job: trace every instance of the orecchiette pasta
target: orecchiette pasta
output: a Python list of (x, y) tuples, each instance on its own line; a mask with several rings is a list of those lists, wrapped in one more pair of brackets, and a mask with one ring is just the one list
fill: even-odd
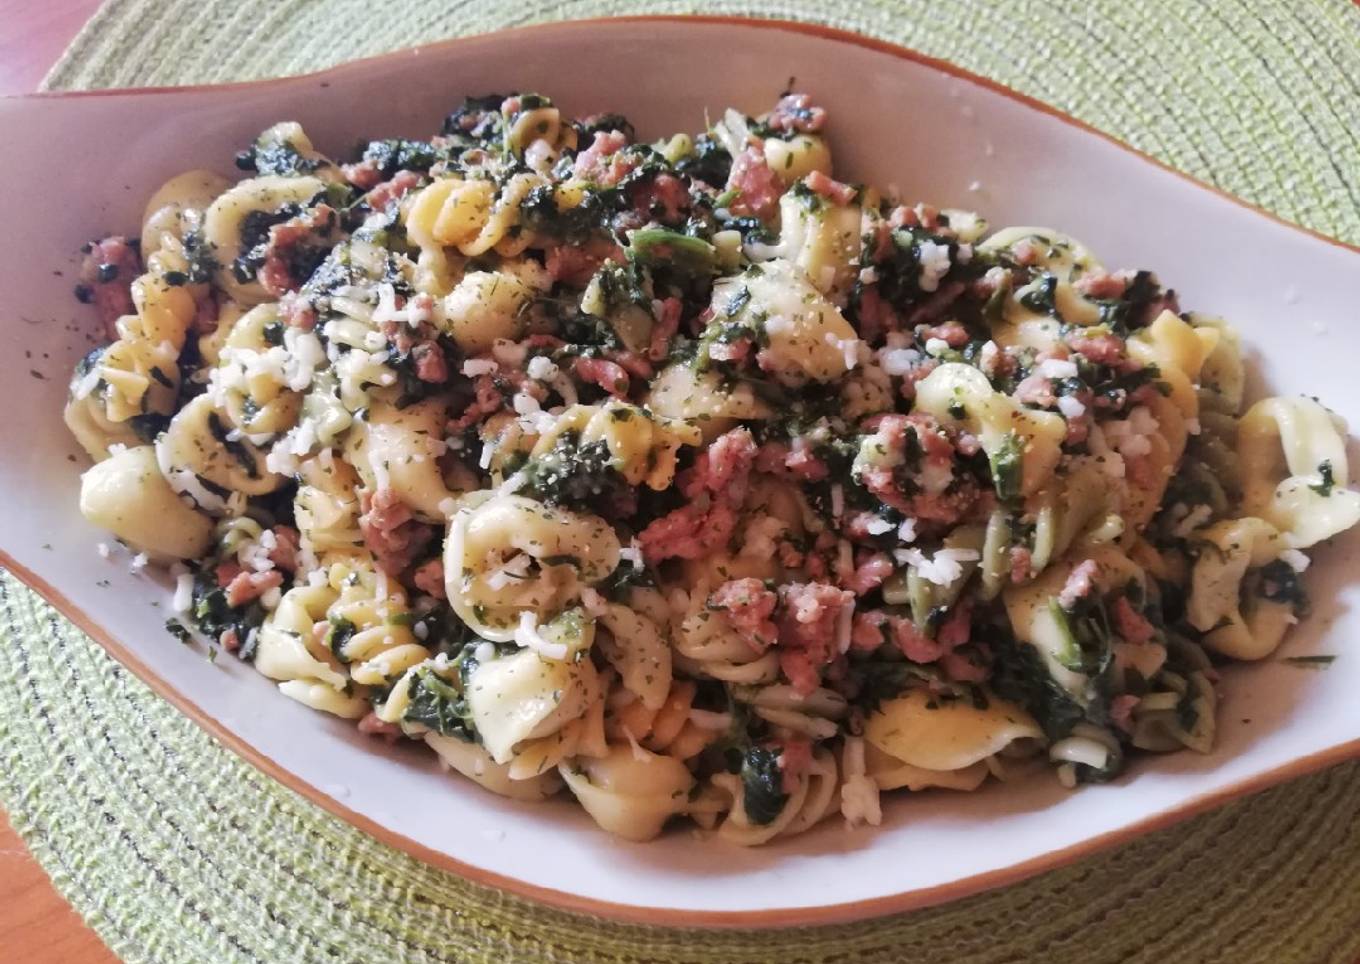
[(1240, 339), (1224, 321), (1186, 311), (1150, 271), (1108, 271), (1081, 242), (1047, 227), (990, 228), (976, 213), (915, 202), (835, 179), (825, 110), (794, 92), (758, 118), (728, 109), (708, 131), (640, 143), (618, 114), (573, 119), (540, 94), (467, 99), (430, 140), (378, 139), (332, 162), (292, 120), (273, 125), (237, 155), (238, 183), (198, 169), (169, 180), (149, 200), (135, 242), (118, 235), (87, 244), (77, 294), (98, 312), (108, 340), (77, 365), (63, 419), (95, 463), (81, 478), (81, 514), (174, 576), (172, 633), (235, 653), (299, 703), (351, 721), (365, 734), (424, 743), (448, 770), (516, 801), (571, 796), (607, 832), (646, 841), (682, 818), (735, 845), (794, 838), (838, 812), (851, 825), (882, 823), (884, 792), (971, 791), (1047, 767), (1064, 786), (1112, 779), (1135, 753), (1213, 749), (1220, 661), (1266, 659), (1307, 612), (1303, 552), (1360, 522), (1360, 494), (1350, 490), (1344, 421), (1308, 396), (1250, 399)]

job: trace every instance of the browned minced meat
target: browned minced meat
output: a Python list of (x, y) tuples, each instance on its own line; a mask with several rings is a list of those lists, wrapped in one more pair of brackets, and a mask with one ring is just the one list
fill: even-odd
[(611, 240), (593, 238), (579, 246), (562, 244), (549, 249), (546, 253), (545, 266), (552, 279), (577, 287), (584, 287), (605, 262), (621, 262), (624, 258), (622, 248)]
[(1109, 272), (1101, 270), (1084, 275), (1075, 282), (1073, 286), (1077, 291), (1086, 297), (1101, 300), (1119, 299), (1125, 292), (1132, 277), (1128, 272)]
[(780, 599), (775, 592), (766, 588), (762, 580), (750, 577), (728, 581), (708, 596), (706, 604), (709, 609), (720, 610), (732, 628), (758, 652), (764, 652), (778, 640), (778, 629), (772, 617)]
[(131, 284), (142, 271), (141, 259), (135, 247), (126, 237), (115, 235), (88, 245), (79, 272), (78, 296), (84, 301), (93, 302), (108, 339), (113, 340), (119, 337), (114, 324), (121, 316), (136, 313), (131, 293)]
[(747, 148), (734, 159), (726, 186), (726, 190), (735, 190), (739, 193), (729, 205), (729, 210), (737, 214), (755, 216), (763, 221), (771, 218), (776, 213), (782, 188), (776, 176), (766, 163), (763, 152), (758, 148), (753, 146)]
[(800, 93), (790, 93), (783, 96), (778, 102), (767, 119), (768, 126), (773, 129), (785, 132), (813, 133), (821, 130), (825, 125), (827, 117), (825, 109), (813, 105), (810, 95)]
[(431, 527), (416, 521), (410, 510), (390, 488), (383, 488), (372, 494), (364, 493), (361, 504), (363, 512), (358, 522), (365, 544), (374, 554), (380, 566), (391, 575), (398, 575), (410, 566), (414, 558), (422, 552), (434, 537)]
[[(387, 321), (380, 324), (380, 329), (389, 342), (398, 353), (410, 355), (416, 377), (422, 381), (433, 384), (441, 384), (447, 381), (450, 375), (444, 353), (435, 336), (437, 331), (427, 322), (423, 322), (415, 329), (405, 322)], [(413, 305), (422, 300), (427, 311), (432, 307), (431, 296), (421, 293), (412, 298)]]
[(1126, 346), (1124, 340), (1113, 334), (1089, 331), (1085, 329), (1079, 329), (1065, 336), (1065, 342), (1071, 350), (1082, 355), (1092, 362), (1120, 369), (1128, 367), (1131, 363), (1126, 354)]
[(441, 384), (447, 380), (449, 375), (445, 357), (437, 342), (431, 341), (424, 341), (412, 347), (411, 354), (417, 379), (426, 383)]
[(307, 299), (293, 291), (282, 296), (279, 301), (280, 317), (286, 325), (306, 331), (312, 331), (315, 327), (317, 319), (315, 309)]
[(787, 583), (779, 589), (783, 609), (779, 622), (779, 652), (781, 669), (796, 691), (805, 694), (810, 693), (820, 685), (822, 669), (838, 655), (837, 636), (838, 624), (843, 608), (854, 605), (854, 593), (826, 583)]
[(293, 250), (309, 238), (330, 233), (338, 223), (337, 211), (325, 204), (319, 204), (313, 208), (289, 220), (271, 227), (263, 264), (258, 273), (258, 280), (267, 293), (277, 297), (298, 289), (306, 279), (293, 277), (290, 266), (290, 259)]
[(619, 363), (607, 359), (580, 357), (573, 364), (573, 372), (584, 381), (594, 384), (615, 397), (627, 397), (630, 385), (629, 375)]
[[(942, 284), (940, 288), (911, 310), (906, 321), (908, 326), (931, 323), (944, 315), (967, 289), (967, 283), (960, 281), (952, 281)], [(940, 335), (951, 347), (960, 348), (969, 341), (968, 333), (958, 321), (936, 326), (950, 334)], [(962, 340), (959, 339), (957, 332), (962, 332)]]
[(970, 337), (967, 330), (959, 321), (949, 321), (941, 324), (931, 325), (924, 325), (916, 331), (918, 337), (924, 341), (933, 338), (943, 340), (951, 348), (961, 348), (969, 343)]
[(375, 211), (385, 210), (391, 202), (402, 198), (420, 184), (421, 174), (408, 170), (400, 170), (390, 180), (378, 184), (368, 191), (363, 200)]
[(913, 227), (921, 227), (934, 232), (941, 227), (939, 219), (939, 209), (932, 205), (921, 203), (910, 207), (901, 205), (893, 209), (889, 214), (889, 224), (892, 228)]
[(637, 160), (619, 153), (628, 143), (627, 135), (617, 130), (596, 131), (592, 144), (577, 156), (573, 168), (573, 177), (598, 185), (608, 187), (614, 185), (636, 166)]
[(1017, 385), (1012, 397), (1022, 403), (1050, 409), (1057, 403), (1051, 379), (1037, 372), (1028, 376)]
[(412, 574), (412, 583), (421, 591), (433, 597), (441, 600), (446, 598), (446, 592), (442, 559), (435, 558), (428, 561), (415, 569)]
[[(934, 493), (923, 491), (904, 492), (890, 467), (874, 467), (863, 471), (861, 478), (862, 485), (882, 501), (921, 523), (947, 525), (955, 524), (977, 505), (981, 490), (973, 481), (965, 477), (945, 491)], [(890, 452), (905, 452), (907, 431), (914, 433), (927, 461), (939, 467), (953, 466), (955, 446), (932, 417), (921, 413), (908, 415), (888, 414), (875, 420), (877, 434)]]
[(815, 482), (827, 477), (830, 470), (826, 463), (806, 447), (793, 449), (781, 442), (771, 441), (761, 445), (757, 454), (756, 467), (759, 471), (788, 478)]
[(662, 173), (630, 187), (629, 196), (631, 206), (636, 213), (644, 219), (655, 219), (663, 223), (672, 224), (683, 220), (691, 205), (688, 190), (683, 181), (672, 175)]
[(494, 375), (484, 374), (476, 377), (474, 381), (475, 389), (474, 397), (467, 405), (458, 417), (450, 421), (448, 428), (449, 434), (456, 434), (478, 424), (502, 409), (506, 403), (505, 395), (500, 391)]
[(678, 330), (682, 314), (682, 303), (679, 298), (672, 296), (660, 301), (660, 309), (652, 330), (647, 354), (650, 361), (657, 362), (664, 360), (668, 355), (671, 341)]
[(1151, 622), (1134, 608), (1126, 596), (1119, 596), (1113, 607), (1113, 615), (1116, 631), (1128, 642), (1134, 644), (1142, 644), (1152, 639), (1156, 631)]
[(829, 200), (838, 205), (848, 205), (853, 201), (857, 193), (856, 189), (852, 186), (836, 180), (823, 172), (814, 170), (804, 177), (804, 183), (807, 188), (814, 193)]
[(852, 574), (841, 582), (842, 586), (859, 596), (864, 595), (881, 585), (895, 570), (891, 559), (885, 552), (868, 553), (858, 561)]
[(1121, 694), (1116, 696), (1111, 700), (1109, 712), (1110, 721), (1117, 727), (1126, 732), (1132, 732), (1132, 712), (1141, 701), (1142, 697), (1131, 694)]
[(237, 607), (258, 598), (270, 589), (282, 585), (282, 573), (277, 570), (269, 570), (264, 572), (255, 572), (243, 571), (236, 575), (225, 588), (225, 599), (228, 606)]
[(1058, 604), (1065, 609), (1070, 609), (1081, 599), (1090, 593), (1095, 587), (1094, 579), (1098, 571), (1096, 561), (1088, 559), (1077, 565), (1069, 575), (1058, 597)]
[(377, 162), (371, 159), (367, 159), (356, 163), (345, 164), (341, 166), (342, 173), (349, 183), (360, 190), (367, 191), (377, 186), (382, 180), (382, 174), (381, 169)]
[(735, 528), (738, 509), (744, 499), (757, 448), (748, 429), (738, 427), (719, 437), (678, 480), (681, 490), (691, 502), (651, 522), (639, 535), (639, 543), (648, 562), (652, 564), (671, 557), (687, 559), (699, 558), (726, 544)]
[(385, 739), (390, 743), (395, 742), (402, 734), (401, 729), (395, 724), (383, 721), (378, 718), (375, 711), (370, 710), (365, 716), (360, 719), (357, 725), (358, 731), (366, 735), (375, 736)]
[(273, 527), (275, 542), (275, 547), (268, 552), (268, 557), (278, 568), (292, 572), (297, 569), (297, 555), (300, 544), (300, 535), (297, 529), (290, 526), (280, 524)]

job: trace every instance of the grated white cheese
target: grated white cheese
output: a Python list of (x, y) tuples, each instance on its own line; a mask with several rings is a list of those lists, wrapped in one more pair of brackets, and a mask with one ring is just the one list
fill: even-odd
[(636, 569), (642, 569), (644, 565), (641, 549), (635, 537), (629, 545), (620, 549), (619, 554), (620, 560), (629, 562)]
[(83, 399), (89, 396), (97, 386), (103, 376), (102, 368), (96, 365), (91, 367), (90, 371), (79, 380), (73, 390), (73, 396), (77, 399)]
[(904, 543), (910, 543), (914, 541), (917, 535), (916, 528), (916, 520), (909, 518), (904, 520), (898, 528), (898, 539)]
[(996, 341), (988, 340), (981, 348), (979, 356), (979, 366), (981, 371), (990, 377), (996, 374), (998, 361), (1001, 353)]
[(101, 542), (96, 545), (96, 550), (102, 559), (109, 559), (111, 556), (111, 547), (105, 542)]
[(1086, 413), (1086, 406), (1075, 397), (1070, 395), (1058, 396), (1057, 405), (1060, 412), (1064, 417), (1070, 420), (1078, 419)]
[(513, 494), (528, 484), (528, 476), (522, 471), (518, 471), (507, 478), (497, 491), (497, 494), (504, 495)]
[(886, 373), (892, 376), (903, 376), (910, 372), (916, 364), (920, 362), (922, 358), (921, 353), (915, 349), (903, 348), (896, 349), (886, 349), (880, 352), (879, 359), (881, 366)]
[(939, 357), (950, 349), (948, 342), (943, 339), (936, 337), (932, 337), (926, 340), (925, 348), (926, 353), (934, 357)]
[(496, 654), (496, 650), (494, 645), (488, 641), (481, 641), (474, 649), (474, 657), (478, 663), (483, 663), (488, 662), (494, 659)]
[(979, 561), (980, 555), (977, 550), (957, 548), (942, 548), (935, 553), (933, 557), (927, 557), (920, 549), (900, 549), (894, 551), (894, 557), (900, 564), (912, 566), (921, 577), (937, 585), (947, 586), (962, 575), (962, 562)]
[(837, 616), (837, 644), (838, 652), (842, 654), (847, 653), (851, 645), (853, 620), (855, 609), (855, 601), (853, 597), (848, 604), (843, 606)]
[(192, 607), (193, 576), (186, 571), (177, 574), (174, 593), (172, 597), (171, 606), (174, 611), (180, 613), (188, 613)]
[(538, 630), (537, 615), (531, 611), (522, 612), (514, 637), (516, 643), (521, 647), (531, 649), (543, 657), (555, 660), (564, 660), (569, 653), (566, 644), (552, 642), (543, 637)]
[(1279, 559), (1285, 562), (1292, 569), (1297, 573), (1302, 573), (1308, 568), (1310, 561), (1309, 557), (1297, 549), (1291, 549), (1286, 550), (1280, 554)]
[(918, 246), (920, 269), (918, 284), (922, 291), (933, 292), (938, 289), (940, 281), (950, 268), (949, 250), (947, 246), (928, 240), (922, 240)]
[(560, 370), (557, 365), (545, 356), (535, 356), (529, 360), (526, 369), (527, 374), (535, 380), (546, 381), (558, 374)]
[(486, 575), (487, 586), (494, 591), (499, 591), (514, 583), (527, 579), (532, 558), (526, 554), (519, 553)]
[(1074, 378), (1078, 376), (1078, 369), (1076, 363), (1067, 359), (1050, 358), (1043, 361), (1038, 365), (1038, 373), (1044, 377), (1057, 379)]
[(290, 327), (285, 330), (284, 338), (289, 358), (283, 368), (289, 389), (301, 392), (310, 386), (316, 372), (327, 360), (324, 347), (316, 334)]
[(859, 364), (860, 358), (860, 348), (861, 342), (858, 338), (840, 339), (830, 332), (826, 332), (825, 337), (825, 342), (842, 353), (846, 369), (851, 370)]
[(139, 552), (130, 560), (129, 567), (131, 572), (136, 573), (141, 572), (149, 563), (149, 558), (146, 552)]
[(497, 361), (489, 359), (474, 358), (464, 361), (462, 368), (462, 374), (470, 378), (497, 372), (500, 366)]
[(944, 461), (925, 460), (920, 473), (920, 481), (926, 492), (931, 495), (937, 495), (945, 491), (953, 481), (953, 462)]
[(876, 517), (866, 524), (865, 529), (871, 535), (879, 535), (887, 533), (893, 529), (895, 525), (880, 517)]
[[(793, 321), (783, 316), (775, 315), (766, 319), (765, 323), (765, 330), (768, 335), (780, 335), (792, 332), (794, 325)], [(827, 337), (831, 337), (829, 333)]]

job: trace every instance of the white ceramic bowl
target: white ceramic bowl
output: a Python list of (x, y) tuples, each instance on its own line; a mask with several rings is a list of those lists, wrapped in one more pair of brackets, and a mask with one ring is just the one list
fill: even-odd
[(59, 419), (70, 367), (94, 343), (95, 317), (72, 298), (76, 249), (87, 238), (136, 229), (143, 201), (166, 176), (194, 166), (230, 171), (233, 153), (276, 119), (299, 119), (321, 149), (342, 155), (360, 137), (429, 134), (463, 95), (515, 89), (545, 91), (571, 113), (622, 110), (645, 136), (698, 128), (728, 104), (755, 113), (771, 104), (791, 74), (829, 110), (838, 173), (855, 179), (898, 184), (908, 197), (981, 210), (994, 225), (1039, 223), (1069, 230), (1113, 266), (1151, 267), (1182, 293), (1182, 304), (1228, 317), (1244, 334), (1257, 374), (1274, 391), (1312, 393), (1360, 425), (1360, 253), (1286, 225), (1179, 175), (1040, 105), (908, 51), (823, 29), (757, 22), (645, 19), (544, 26), (411, 50), (296, 79), (214, 88), (29, 97), (0, 101), (0, 182), (8, 186), (0, 281), (0, 381), (9, 386), (0, 427), (0, 488), (6, 496), (0, 558), (167, 698), (274, 777), (384, 840), (475, 879), (567, 907), (646, 922), (767, 925), (844, 920), (936, 902), (1014, 880), (1256, 789), (1360, 753), (1360, 657), (1346, 650), (1360, 633), (1359, 592), (1351, 577), (1360, 541), (1351, 536), (1320, 552), (1309, 580), (1316, 612), (1289, 641), (1287, 653), (1341, 652), (1328, 670), (1314, 673), (1275, 661), (1227, 671), (1217, 750), (1141, 760), (1117, 783), (1068, 793), (1049, 779), (964, 795), (893, 796), (882, 829), (848, 832), (834, 820), (806, 836), (748, 851), (679, 831), (644, 846), (609, 838), (572, 804), (518, 805), (437, 770), (430, 755), (396, 750), (284, 698), (250, 667), (182, 646), (164, 632), (166, 581), (95, 554), (102, 539), (76, 512), (78, 475), (87, 462)]

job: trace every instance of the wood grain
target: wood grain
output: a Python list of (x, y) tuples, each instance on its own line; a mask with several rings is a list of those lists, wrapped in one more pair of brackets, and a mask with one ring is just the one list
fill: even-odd
[(34, 964), (61, 962), (65, 964), (116, 964), (116, 959), (64, 900), (56, 893), (47, 877), (16, 835), (4, 815), (0, 813), (0, 955), (4, 960)]
[[(116, 958), (58, 894), (0, 810), (0, 959), (31, 964), (116, 964)], [(98, 7), (98, 0), (0, 0), (0, 96), (32, 92), (77, 32)]]

